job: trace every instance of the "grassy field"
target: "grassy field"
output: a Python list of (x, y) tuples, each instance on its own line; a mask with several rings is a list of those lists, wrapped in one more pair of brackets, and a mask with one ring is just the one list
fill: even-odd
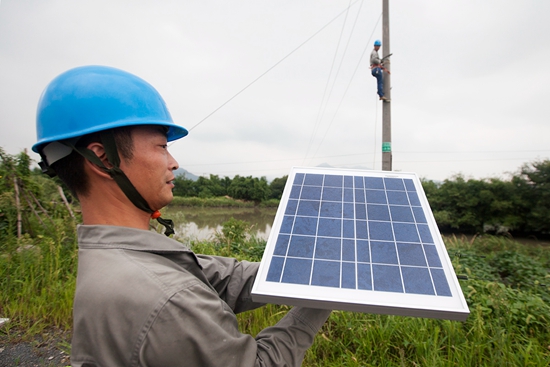
[[(466, 275), (469, 279), (460, 281), (472, 314), (465, 322), (367, 314), (335, 311), (316, 338), (315, 343), (306, 356), (303, 366), (530, 366), (550, 366), (550, 248), (536, 245), (526, 246), (505, 238), (483, 236), (472, 239), (446, 238), (445, 242), (457, 274)], [(74, 226), (66, 223), (58, 223), (45, 233), (19, 239), (8, 237), (2, 239), (0, 250), (0, 317), (10, 317), (11, 321), (0, 333), (3, 340), (14, 341), (27, 339), (56, 330), (60, 332), (70, 330), (72, 301), (76, 277), (77, 255)], [(265, 243), (247, 234), (247, 223), (233, 220), (226, 223), (222, 231), (213, 241), (191, 243), (197, 253), (225, 255), (255, 261), (261, 257)], [(241, 331), (254, 335), (264, 328), (273, 324), (284, 315), (289, 307), (270, 305), (263, 308), (238, 315)]]

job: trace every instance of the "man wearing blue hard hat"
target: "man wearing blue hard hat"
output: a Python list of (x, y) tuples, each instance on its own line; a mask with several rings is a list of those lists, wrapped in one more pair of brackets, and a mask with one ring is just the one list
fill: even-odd
[(389, 99), (384, 96), (383, 77), (383, 73), (386, 69), (384, 68), (383, 61), (379, 56), (378, 51), (381, 46), (381, 41), (377, 39), (374, 43), (374, 48), (370, 55), (370, 59), (371, 73), (377, 80), (377, 94), (379, 95), (379, 99), (385, 102), (389, 102)]
[[(77, 283), (73, 311), (74, 325), (71, 352), (71, 366), (299, 366), (315, 335), (329, 316), (330, 311), (295, 307), (275, 325), (260, 332), (255, 338), (239, 332), (235, 314), (262, 306), (251, 301), (250, 293), (259, 264), (222, 257), (196, 255), (183, 244), (168, 237), (173, 231), (173, 222), (161, 217), (159, 211), (172, 200), (173, 172), (179, 165), (167, 150), (167, 143), (188, 135), (186, 129), (174, 123), (161, 95), (147, 82), (125, 71), (103, 66), (85, 66), (70, 70), (56, 77), (45, 89), (40, 99), (37, 112), (37, 142), (32, 149), (42, 156), (41, 167), (45, 173), (59, 176), (81, 202), (83, 224), (78, 226), (79, 256)], [(165, 236), (149, 230), (149, 222), (153, 217), (166, 227)]]

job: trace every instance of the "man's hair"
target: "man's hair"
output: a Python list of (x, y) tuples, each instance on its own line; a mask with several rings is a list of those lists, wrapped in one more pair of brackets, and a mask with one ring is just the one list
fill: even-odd
[[(52, 168), (69, 189), (75, 197), (86, 196), (89, 192), (89, 183), (84, 168), (84, 164), (85, 158), (77, 152), (73, 150), (70, 155), (52, 164)], [(130, 160), (133, 156), (133, 143), (131, 134), (134, 126), (128, 126), (112, 129), (113, 134), (118, 152), (121, 159)], [(76, 145), (79, 147), (85, 147), (94, 142), (101, 142), (100, 133), (91, 133), (80, 138)]]

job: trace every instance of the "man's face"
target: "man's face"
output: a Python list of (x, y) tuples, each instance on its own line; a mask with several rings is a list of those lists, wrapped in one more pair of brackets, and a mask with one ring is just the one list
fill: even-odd
[(178, 164), (167, 149), (167, 142), (166, 133), (163, 127), (157, 126), (137, 126), (132, 131), (133, 151), (133, 155), (131, 159), (121, 159), (120, 167), (133, 184), (138, 191), (148, 203), (152, 210), (158, 210), (165, 206), (172, 200), (173, 196), (172, 190), (174, 177), (173, 170), (178, 169)]
[(377, 52), (380, 48), (380, 46), (376, 45), (378, 46), (374, 46), (374, 48)]

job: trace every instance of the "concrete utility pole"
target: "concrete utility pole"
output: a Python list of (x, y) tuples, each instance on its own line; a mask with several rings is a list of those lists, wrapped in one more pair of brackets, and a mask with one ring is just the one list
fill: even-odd
[[(382, 120), (382, 170), (387, 171), (392, 171), (392, 159), (391, 136), (391, 102), (383, 102)], [(389, 56), (390, 52), (389, 19), (389, 0), (382, 0), (383, 2), (382, 16), (383, 24), (382, 23), (383, 30), (382, 41), (383, 57)], [(391, 77), (389, 73), (385, 72), (383, 73), (384, 87), (384, 96), (391, 100)], [(389, 57), (387, 57), (384, 62), (384, 67), (391, 72), (391, 62)]]

